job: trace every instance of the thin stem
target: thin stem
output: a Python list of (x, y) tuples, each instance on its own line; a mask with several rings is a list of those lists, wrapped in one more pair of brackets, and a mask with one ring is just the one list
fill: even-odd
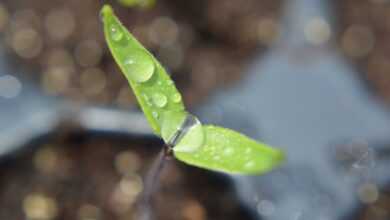
[(140, 213), (139, 220), (151, 220), (152, 218), (151, 203), (151, 199), (153, 194), (158, 188), (159, 178), (164, 167), (166, 163), (166, 161), (170, 159), (172, 155), (172, 149), (169, 145), (164, 145), (163, 149), (159, 153), (157, 157), (154, 161), (150, 169), (145, 178), (144, 185), (144, 190), (139, 201), (139, 215)]

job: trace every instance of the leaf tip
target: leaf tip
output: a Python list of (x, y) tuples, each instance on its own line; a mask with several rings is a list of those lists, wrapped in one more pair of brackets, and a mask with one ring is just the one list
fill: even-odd
[(111, 6), (107, 4), (105, 4), (102, 8), (100, 13), (103, 20), (107, 17), (113, 14), (113, 10)]

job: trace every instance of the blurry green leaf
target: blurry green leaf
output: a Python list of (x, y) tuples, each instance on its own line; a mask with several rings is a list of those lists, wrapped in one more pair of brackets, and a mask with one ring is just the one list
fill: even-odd
[(199, 167), (218, 171), (222, 171), (230, 173), (245, 174), (259, 174), (267, 172), (280, 164), (284, 159), (284, 155), (282, 151), (270, 147), (264, 144), (259, 143), (251, 139), (246, 136), (232, 130), (220, 127), (209, 125), (205, 125), (203, 128), (205, 136), (203, 146), (197, 151), (189, 153), (174, 151), (176, 158), (188, 164)]
[(282, 151), (278, 150), (257, 142), (243, 135), (231, 130), (214, 126), (203, 126), (195, 116), (185, 111), (181, 96), (169, 76), (161, 65), (126, 29), (115, 16), (110, 6), (105, 5), (102, 10), (105, 37), (112, 55), (129, 82), (144, 113), (155, 133), (164, 139), (167, 144), (172, 145), (175, 157), (188, 164), (212, 170), (244, 174), (258, 174), (266, 172), (279, 165), (285, 159)]
[(122, 6), (129, 7), (137, 7), (146, 8), (150, 8), (154, 6), (156, 2), (156, 0), (117, 0)]

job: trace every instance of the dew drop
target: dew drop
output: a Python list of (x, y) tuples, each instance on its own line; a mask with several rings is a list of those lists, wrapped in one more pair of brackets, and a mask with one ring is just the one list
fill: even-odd
[(112, 27), (111, 25), (110, 33), (113, 40), (117, 42), (121, 40), (123, 37), (123, 32), (119, 30), (119, 28), (113, 25)]
[(218, 155), (216, 155), (212, 158), (216, 161), (218, 161), (222, 158)]
[(255, 166), (255, 162), (253, 161), (247, 161), (244, 166), (246, 170), (247, 169), (250, 170), (251, 169)]
[(166, 106), (167, 105), (167, 101), (168, 101), (166, 96), (160, 93), (157, 93), (153, 94), (152, 98), (154, 105), (160, 108), (162, 108)]
[(176, 143), (174, 143), (174, 139), (176, 138), (179, 133), (179, 131), (182, 127), (187, 115), (187, 112), (183, 111), (165, 111), (162, 116), (161, 133), (162, 137), (166, 143), (170, 146), (172, 146)]
[(203, 127), (198, 118), (191, 114), (187, 113), (185, 120), (182, 125), (178, 132), (180, 132), (179, 133), (173, 143), (174, 148), (173, 148), (175, 152), (179, 152), (190, 153), (198, 151), (203, 145), (204, 143), (204, 134)]
[(250, 154), (252, 151), (252, 149), (250, 148), (246, 148), (245, 152), (246, 154)]
[(145, 52), (141, 50), (134, 50), (131, 54), (130, 53), (124, 61), (124, 67), (127, 74), (126, 75), (136, 82), (140, 83), (145, 82), (152, 78), (153, 75), (155, 70), (155, 66), (153, 61), (151, 57)]
[(230, 147), (228, 147), (224, 149), (223, 153), (227, 156), (232, 155), (234, 153), (234, 149)]
[(155, 119), (158, 119), (159, 115), (158, 112), (153, 111), (152, 114)]
[(179, 103), (182, 99), (180, 94), (179, 93), (175, 93), (172, 97), (172, 101), (175, 103)]

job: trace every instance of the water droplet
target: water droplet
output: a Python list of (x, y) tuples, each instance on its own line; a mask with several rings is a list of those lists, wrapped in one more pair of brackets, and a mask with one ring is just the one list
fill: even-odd
[(249, 170), (253, 168), (255, 166), (255, 162), (253, 161), (247, 161), (244, 166), (245, 168)]
[(152, 105), (152, 102), (151, 104), (150, 99), (148, 95), (144, 94), (143, 95), (144, 99), (147, 105), (150, 106)]
[(224, 154), (228, 156), (233, 154), (234, 153), (234, 149), (230, 147), (226, 147), (223, 152)]
[(163, 84), (161, 83), (163, 82), (159, 81), (156, 83), (161, 86)]
[(214, 160), (218, 161), (222, 158), (218, 155), (215, 155), (213, 158)]
[(245, 152), (246, 154), (250, 154), (252, 151), (252, 149), (250, 148), (246, 148)]
[(168, 82), (167, 80), (167, 85), (173, 85), (175, 83), (171, 80), (169, 80)]
[(155, 70), (155, 66), (153, 61), (149, 54), (141, 50), (133, 50), (124, 61), (125, 66), (125, 70), (128, 76), (133, 80), (139, 83), (145, 82), (152, 78), (153, 75)]
[(152, 98), (153, 102), (157, 107), (162, 108), (166, 106), (167, 104), (167, 97), (164, 95), (160, 93), (156, 93), (154, 94), (153, 94)]
[(179, 93), (175, 93), (172, 97), (172, 101), (175, 103), (179, 103), (182, 99), (180, 94)]
[(177, 136), (178, 136), (174, 142), (174, 151), (179, 152), (183, 152), (187, 153), (194, 152), (198, 151), (203, 145), (204, 141), (204, 134), (203, 127), (198, 118), (191, 114), (187, 113), (186, 118), (184, 122), (178, 132), (179, 132)]
[(187, 112), (183, 111), (165, 111), (163, 115), (162, 116), (161, 133), (162, 137), (167, 144), (171, 146), (175, 145), (174, 140), (175, 138), (178, 134), (186, 118), (187, 114)]
[(113, 27), (112, 25), (110, 31), (112, 32), (110, 33), (113, 40), (116, 41), (120, 41), (123, 37), (123, 33), (120, 29), (119, 31), (119, 28), (113, 25)]
[(152, 114), (155, 119), (158, 119), (159, 115), (158, 112), (153, 111)]

